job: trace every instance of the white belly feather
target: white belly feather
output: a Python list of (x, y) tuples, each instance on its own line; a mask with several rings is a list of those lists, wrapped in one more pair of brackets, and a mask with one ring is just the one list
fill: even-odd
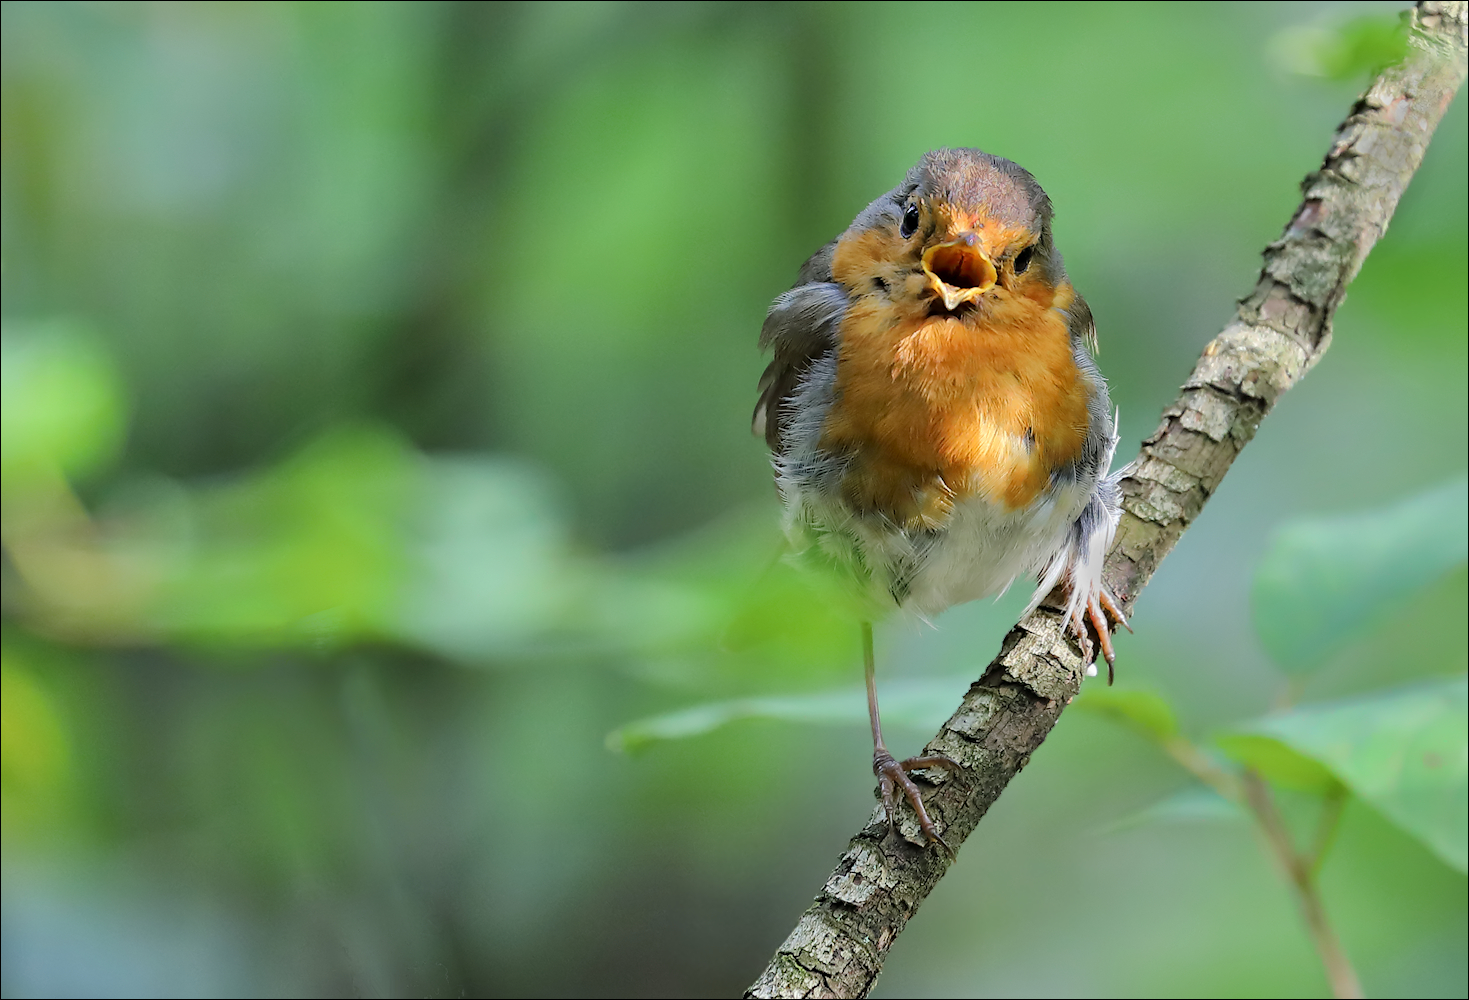
[(1064, 579), (1070, 590), (1067, 613), (1072, 615), (1100, 592), (1102, 563), (1118, 522), (1117, 481), (1123, 473), (1107, 474), (1117, 441), (1112, 420), (1105, 423), (1101, 462), (1077, 479), (1056, 481), (1027, 507), (1010, 508), (975, 491), (957, 503), (941, 529), (904, 532), (880, 516), (856, 517), (840, 498), (845, 460), (820, 448), (821, 430), (832, 402), (837, 360), (829, 354), (817, 360), (798, 389), (787, 432), (788, 450), (775, 459), (777, 485), (786, 506), (785, 530), (798, 563), (834, 574), (844, 589), (858, 598), (861, 613), (872, 618), (900, 609), (927, 619), (954, 605), (1001, 593), (1022, 576), (1040, 577), (1032, 607)]
[(1070, 483), (1048, 491), (1029, 507), (1013, 509), (976, 495), (956, 504), (943, 530), (906, 534), (874, 518), (853, 518), (843, 505), (832, 502), (799, 483), (782, 477), (780, 484), (787, 507), (786, 530), (800, 562), (824, 564), (840, 573), (873, 611), (903, 610), (927, 619), (954, 605), (1004, 592), (1018, 577), (1039, 575), (1065, 545), (1073, 524), (1091, 496), (1093, 483)]

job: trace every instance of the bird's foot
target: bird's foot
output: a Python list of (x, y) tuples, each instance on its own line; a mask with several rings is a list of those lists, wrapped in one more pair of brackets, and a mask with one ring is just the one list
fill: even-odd
[(1111, 640), (1111, 632), (1119, 625), (1131, 632), (1131, 627), (1114, 599), (1104, 586), (1095, 596), (1088, 600), (1084, 608), (1078, 608), (1071, 621), (1071, 627), (1082, 650), (1084, 661), (1090, 664), (1094, 662), (1095, 656), (1087, 628), (1088, 623), (1096, 634), (1101, 653), (1107, 664), (1109, 686), (1113, 683), (1114, 675), (1115, 652)]
[(902, 791), (912, 808), (928, 843), (939, 844), (952, 859), (955, 853), (939, 834), (924, 805), (919, 788), (909, 775), (910, 771), (932, 767), (941, 767), (953, 770), (961, 770), (961, 765), (947, 756), (939, 755), (920, 756), (898, 761), (881, 745), (874, 750), (873, 771), (877, 777), (890, 832), (897, 832), (898, 789)]

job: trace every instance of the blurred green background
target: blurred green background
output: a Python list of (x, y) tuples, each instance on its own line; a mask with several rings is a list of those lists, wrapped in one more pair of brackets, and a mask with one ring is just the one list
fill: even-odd
[[(859, 680), (856, 637), (771, 561), (780, 544), (766, 455), (748, 430), (761, 317), (803, 259), (933, 146), (974, 145), (1021, 162), (1048, 188), (1070, 273), (1093, 307), (1128, 456), (1244, 292), (1370, 69), (1350, 47), (1353, 18), (1391, 14), (1398, 4), (982, 5), (921, 4), (5, 3), (3, 7), (4, 544), (3, 989), (6, 996), (736, 995), (760, 970), (874, 805), (865, 727), (753, 720), (627, 753), (606, 735), (627, 722), (716, 699), (851, 688)], [(876, 996), (1318, 996), (1325, 982), (1290, 898), (1244, 822), (1127, 823), (1187, 780), (1143, 741), (1095, 717), (1071, 712), (987, 818), (892, 953)], [(1466, 457), (1466, 113), (1462, 94), (1338, 317), (1333, 350), (1277, 410), (1148, 591), (1119, 647), (1119, 684), (1164, 692), (1196, 734), (1269, 710), (1289, 689), (1249, 626), (1249, 580), (1272, 528), (1293, 515), (1375, 507), (1459, 476)], [(1461, 996), (1466, 992), (1466, 879), (1355, 801), (1324, 874), (1324, 896), (1370, 995)], [(1465, 671), (1466, 581), (1462, 568), (1382, 621), (1292, 694), (1308, 701)], [(1027, 598), (1021, 587), (998, 603), (955, 608), (932, 629), (880, 629), (881, 675), (957, 702)], [(893, 749), (913, 752), (933, 721), (896, 712)]]

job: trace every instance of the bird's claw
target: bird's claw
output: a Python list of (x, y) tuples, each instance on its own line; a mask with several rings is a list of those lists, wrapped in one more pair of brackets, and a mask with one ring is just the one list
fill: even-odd
[(1104, 586), (1085, 604), (1084, 617), (1082, 609), (1078, 609), (1070, 624), (1082, 650), (1084, 662), (1093, 663), (1095, 656), (1086, 625), (1090, 624), (1097, 637), (1097, 641), (1108, 668), (1108, 686), (1113, 683), (1115, 676), (1115, 652), (1110, 634), (1118, 624), (1132, 633), (1130, 625), (1115, 600)]
[(897, 792), (899, 788), (908, 801), (928, 842), (942, 847), (952, 860), (956, 853), (939, 834), (924, 805), (919, 788), (909, 775), (909, 771), (932, 767), (941, 767), (960, 771), (961, 765), (947, 756), (939, 755), (920, 756), (898, 761), (884, 748), (880, 746), (874, 751), (873, 770), (879, 781), (879, 787), (890, 832), (897, 832)]

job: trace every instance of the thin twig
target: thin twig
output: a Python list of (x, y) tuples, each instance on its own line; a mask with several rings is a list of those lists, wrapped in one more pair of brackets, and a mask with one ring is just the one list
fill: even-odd
[[(1332, 316), (1371, 248), (1382, 235), (1441, 118), (1465, 76), (1466, 3), (1423, 1), (1414, 8), (1408, 55), (1378, 76), (1338, 129), (1319, 170), (1305, 178), (1302, 201), (1278, 240), (1269, 245), (1256, 287), (1239, 304), (1236, 317), (1205, 349), (1192, 374), (1122, 481), (1124, 514), (1103, 577), (1127, 613), (1162, 560), (1188, 528), (1279, 397), (1302, 377), (1330, 345)], [(926, 847), (910, 812), (903, 812), (902, 838), (889, 838), (879, 809), (853, 839), (828, 880), (746, 996), (757, 997), (863, 997), (872, 989), (891, 945), (951, 863), (946, 853)], [(1023, 768), (1079, 689), (1085, 666), (1056, 609), (1041, 608), (1028, 615), (1006, 637), (998, 655), (923, 753), (951, 757), (963, 770), (936, 774), (926, 807), (950, 845), (962, 843), (1011, 779)]]
[(1242, 805), (1246, 805), (1246, 792), (1237, 775), (1217, 765), (1191, 742), (1181, 736), (1174, 736), (1164, 741), (1162, 745), (1165, 751), (1178, 763), (1202, 782), (1210, 786), (1223, 797)]
[(1163, 747), (1181, 766), (1224, 797), (1249, 810), (1265, 837), (1266, 846), (1293, 890), (1336, 997), (1361, 997), (1362, 993), (1357, 976), (1327, 920), (1317, 885), (1317, 875), (1333, 841), (1348, 794), (1346, 786), (1336, 785), (1326, 794), (1310, 852), (1299, 853), (1265, 783), (1253, 769), (1246, 772), (1243, 778), (1217, 765), (1193, 743), (1178, 735), (1164, 741)]
[(1314, 944), (1324, 967), (1334, 998), (1362, 998), (1363, 994), (1359, 980), (1338, 939), (1327, 920), (1315, 877), (1318, 858), (1303, 857), (1296, 849), (1285, 824), (1276, 807), (1269, 788), (1253, 769), (1246, 771), (1243, 780), (1248, 805), (1264, 833), (1272, 855), (1280, 866), (1293, 890)]
[(1326, 794), (1310, 851), (1303, 854), (1298, 851), (1264, 781), (1252, 769), (1241, 777), (1218, 766), (1194, 744), (1182, 737), (1173, 736), (1162, 745), (1172, 758), (1202, 782), (1249, 811), (1264, 834), (1267, 847), (1293, 889), (1332, 987), (1334, 997), (1361, 997), (1361, 989), (1357, 976), (1327, 920), (1317, 886), (1318, 874), (1333, 841), (1348, 794), (1346, 786), (1336, 785)]

